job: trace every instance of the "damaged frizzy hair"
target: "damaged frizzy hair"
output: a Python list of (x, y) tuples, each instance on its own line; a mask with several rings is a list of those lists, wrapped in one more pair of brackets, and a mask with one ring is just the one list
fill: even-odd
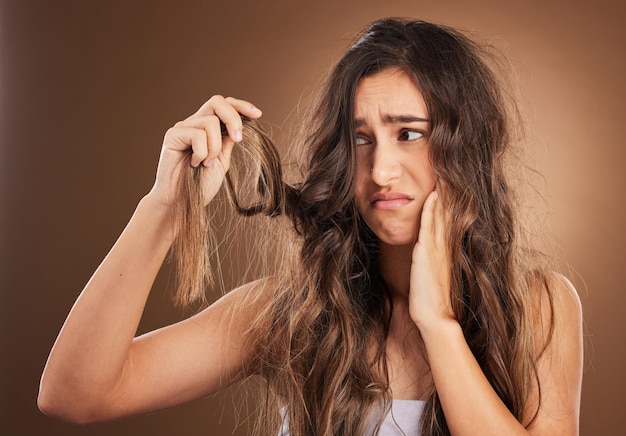
[[(297, 184), (285, 184), (276, 149), (255, 121), (244, 120), (244, 143), (236, 148), (250, 155), (245, 166), (254, 182), (243, 182), (230, 171), (224, 186), (234, 208), (242, 215), (288, 216), (294, 229), (285, 230), (298, 254), (284, 257), (279, 272), (273, 276), (261, 303), (246, 333), (247, 375), (260, 375), (266, 389), (254, 434), (277, 434), (280, 426), (277, 410), (283, 405), (291, 436), (376, 434), (392, 401), (385, 348), (394, 304), (378, 268), (378, 241), (359, 215), (354, 198), (357, 163), (353, 112), (356, 87), (361, 79), (390, 68), (401, 70), (411, 77), (424, 98), (430, 119), (429, 140), (430, 159), (442, 203), (446, 209), (452, 307), (466, 340), (481, 369), (505, 405), (528, 428), (537, 415), (542, 400), (536, 364), (551, 337), (552, 319), (544, 326), (535, 318), (537, 302), (551, 302), (548, 270), (527, 242), (529, 238), (518, 221), (516, 197), (506, 175), (510, 167), (511, 146), (516, 138), (516, 109), (501, 86), (490, 51), (454, 29), (417, 20), (380, 19), (363, 30), (331, 71), (311, 108), (301, 140), (302, 168)], [(179, 302), (186, 303), (203, 297), (209, 275), (210, 236), (199, 184), (199, 170), (191, 168), (181, 173), (180, 206), (176, 212), (179, 231), (176, 252), (180, 275)], [(429, 386), (421, 426), (421, 435), (449, 435), (449, 431), (435, 386)], [(537, 391), (539, 402), (529, 401)]]
[[(213, 284), (213, 274), (211, 270), (210, 255), (216, 249), (209, 221), (210, 217), (209, 210), (204, 204), (201, 182), (202, 166), (194, 167), (190, 166), (191, 151), (189, 151), (179, 175), (177, 201), (173, 212), (178, 234), (173, 247), (173, 255), (176, 261), (177, 271), (177, 289), (174, 299), (177, 305), (185, 307), (198, 302), (206, 303), (206, 288)], [(283, 182), (280, 156), (275, 146), (259, 122), (242, 116), (243, 128), (243, 139), (237, 146), (240, 154), (244, 154), (243, 159), (233, 159), (232, 168), (226, 173), (224, 183), (227, 199), (237, 213), (246, 217), (262, 214), (272, 217), (284, 214), (286, 206), (286, 197), (293, 197), (293, 188)], [(227, 135), (225, 127), (222, 123), (222, 134)]]

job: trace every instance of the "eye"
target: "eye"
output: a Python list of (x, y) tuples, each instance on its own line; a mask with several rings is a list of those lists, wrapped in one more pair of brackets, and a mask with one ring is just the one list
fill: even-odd
[(419, 139), (423, 137), (424, 133), (419, 131), (411, 130), (403, 130), (400, 134), (398, 139), (401, 141), (414, 141)]
[(365, 145), (369, 143), (369, 140), (366, 138), (361, 136), (357, 136), (355, 139), (355, 144), (358, 146)]

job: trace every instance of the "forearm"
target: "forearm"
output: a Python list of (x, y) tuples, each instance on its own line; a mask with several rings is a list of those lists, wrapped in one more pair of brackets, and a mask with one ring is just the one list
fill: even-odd
[(82, 402), (101, 397), (105, 393), (110, 392), (120, 378), (151, 287), (171, 244), (173, 230), (169, 211), (146, 196), (139, 204), (132, 218), (116, 243), (88, 283), (71, 310), (52, 350), (42, 377), (40, 396), (40, 405), (55, 401)]
[(501, 435), (528, 434), (526, 430), (510, 412), (493, 389), (472, 353), (457, 322), (453, 320), (447, 320), (439, 323), (438, 327), (420, 329), (425, 343), (433, 379), (451, 434), (456, 435)]

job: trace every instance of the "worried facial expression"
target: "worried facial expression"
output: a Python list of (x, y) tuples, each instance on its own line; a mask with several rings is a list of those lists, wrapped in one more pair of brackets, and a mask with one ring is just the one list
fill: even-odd
[(387, 69), (370, 76), (363, 78), (357, 87), (354, 106), (357, 153), (357, 175), (355, 196), (358, 209), (368, 226), (376, 235), (381, 243), (392, 245), (408, 245), (416, 242), (419, 229), (421, 213), (425, 199), (434, 189), (436, 180), (433, 174), (429, 156), (429, 135), (430, 129), (429, 116), (422, 94), (408, 74), (398, 69)]

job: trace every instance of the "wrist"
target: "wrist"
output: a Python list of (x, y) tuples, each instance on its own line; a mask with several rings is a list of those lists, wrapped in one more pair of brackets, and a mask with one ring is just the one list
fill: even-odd
[(440, 318), (434, 318), (426, 322), (416, 322), (416, 324), (427, 347), (428, 347), (429, 342), (436, 341), (442, 343), (446, 343), (446, 341), (453, 340), (459, 336), (463, 337), (463, 333), (460, 325), (456, 319), (452, 317), (442, 317)]
[(155, 184), (150, 190), (142, 199), (142, 201), (153, 203), (155, 207), (161, 207), (168, 210), (172, 208), (173, 204), (173, 200), (172, 196), (163, 193), (161, 189)]
[(139, 201), (135, 214), (143, 215), (156, 225), (161, 233), (165, 236), (167, 241), (171, 242), (175, 237), (175, 219), (172, 208), (149, 193), (146, 195)]

